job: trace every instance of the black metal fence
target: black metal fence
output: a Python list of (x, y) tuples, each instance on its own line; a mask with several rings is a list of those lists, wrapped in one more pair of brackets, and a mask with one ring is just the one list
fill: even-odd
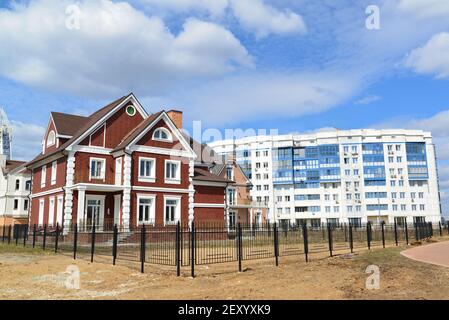
[(66, 232), (59, 227), (17, 225), (0, 227), (0, 239), (4, 243), (34, 247), (69, 255), (75, 259), (79, 258), (88, 259), (92, 262), (101, 257), (111, 259), (114, 265), (119, 261), (129, 261), (140, 264), (141, 273), (147, 264), (155, 264), (176, 267), (177, 276), (181, 274), (182, 267), (189, 267), (190, 275), (195, 276), (195, 266), (229, 262), (236, 262), (240, 272), (244, 261), (259, 259), (273, 259), (278, 266), (280, 257), (289, 256), (304, 256), (305, 261), (309, 261), (310, 254), (327, 253), (331, 256), (340, 251), (353, 252), (358, 249), (368, 249), (393, 245), (406, 244), (431, 238), (436, 231), (441, 237), (445, 233), (449, 234), (449, 228), (440, 224), (424, 223), (409, 224), (380, 224), (348, 225), (322, 225), (318, 226), (269, 224), (255, 225), (238, 224), (234, 226), (228, 226), (221, 223), (207, 223), (184, 225), (179, 223), (175, 225), (145, 225), (129, 230), (116, 226), (111, 229), (93, 225), (89, 227), (78, 228), (76, 225)]

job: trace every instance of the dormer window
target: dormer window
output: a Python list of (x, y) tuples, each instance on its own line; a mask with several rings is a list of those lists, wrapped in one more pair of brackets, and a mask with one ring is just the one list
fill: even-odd
[(55, 145), (56, 141), (56, 136), (54, 131), (51, 131), (48, 135), (47, 140), (47, 144), (46, 142), (47, 147), (49, 147)]
[(168, 142), (172, 142), (172, 137), (170, 133), (167, 129), (163, 128), (159, 128), (157, 129), (156, 129), (153, 135), (153, 140), (163, 141)]

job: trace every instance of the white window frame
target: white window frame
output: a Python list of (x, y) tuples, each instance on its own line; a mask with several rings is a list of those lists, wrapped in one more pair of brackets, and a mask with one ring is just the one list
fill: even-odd
[(41, 198), (40, 200), (39, 198), (39, 203), (38, 220), (38, 224), (39, 226), (43, 226), (44, 225), (44, 221), (45, 203), (45, 198)]
[[(136, 225), (139, 226), (144, 225), (142, 224), (149, 225), (155, 225), (156, 215), (156, 195), (150, 194), (137, 194), (137, 200), (136, 221)], [(139, 221), (140, 201), (142, 199), (148, 199), (152, 200), (152, 203), (150, 209), (149, 216), (150, 222), (143, 222)]]
[[(164, 226), (169, 225), (174, 225), (179, 221), (180, 223), (181, 219), (181, 206), (182, 196), (165, 196), (164, 194), (164, 211), (163, 209), (164, 215), (163, 217), (164, 221)], [(168, 200), (173, 200), (177, 201), (177, 204), (175, 209), (175, 213), (174, 222), (167, 223), (166, 216), (167, 199)]]
[[(89, 161), (89, 180), (101, 180), (105, 181), (106, 162), (106, 159), (102, 158), (99, 158), (91, 157)], [(102, 162), (101, 175), (100, 177), (92, 177), (92, 164), (94, 161), (98, 162)]]
[[(156, 160), (155, 158), (143, 157), (139, 157), (138, 166), (138, 181), (141, 182), (147, 182), (154, 183), (156, 178)], [(141, 165), (142, 161), (148, 161), (153, 163), (152, 166), (151, 171), (149, 176), (141, 176)]]
[(49, 203), (48, 220), (47, 225), (50, 226), (54, 226), (55, 212), (55, 208), (56, 200), (54, 196), (53, 197), (49, 197)]
[(44, 188), (46, 185), (46, 180), (47, 172), (46, 168), (47, 170), (46, 163), (43, 167), (42, 165), (41, 174), (41, 188)]
[[(46, 146), (47, 148), (52, 146), (56, 144), (56, 134), (54, 130), (50, 131), (47, 137), (46, 144)], [(49, 139), (52, 138), (51, 140)]]
[(63, 226), (64, 214), (64, 199), (63, 195), (61, 195), (57, 197), (56, 202), (56, 223), (58, 223), (61, 228)]
[[(173, 138), (171, 132), (167, 129), (163, 127), (158, 127), (153, 133), (152, 139), (156, 141), (169, 142), (173, 142)], [(156, 137), (156, 133), (159, 131), (163, 131), (162, 132), (166, 133), (168, 138), (167, 139), (159, 138)]]
[[(164, 167), (164, 175), (165, 183), (168, 184), (181, 184), (181, 161), (175, 160), (165, 160)], [(167, 178), (167, 164), (169, 164), (169, 163), (177, 165), (176, 178)]]
[(57, 161), (53, 161), (52, 163), (51, 176), (51, 185), (55, 185), (57, 180)]

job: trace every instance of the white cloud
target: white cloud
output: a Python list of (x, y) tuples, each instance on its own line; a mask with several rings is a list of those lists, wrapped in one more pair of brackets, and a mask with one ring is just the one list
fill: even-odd
[(176, 13), (197, 11), (206, 12), (213, 18), (221, 18), (228, 13), (237, 19), (238, 23), (247, 31), (255, 33), (258, 38), (264, 37), (271, 34), (281, 35), (292, 34), (304, 34), (308, 31), (306, 25), (302, 17), (289, 9), (278, 9), (262, 0), (166, 0), (162, 1), (158, 0), (139, 0), (143, 3), (155, 8), (163, 9), (176, 12)]
[(34, 124), (19, 122), (21, 121), (12, 121), (10, 122), (12, 129), (13, 140), (12, 143), (12, 156), (14, 160), (18, 160), (29, 161), (41, 152), (41, 146), (42, 138), (45, 132), (45, 128)]
[(355, 101), (354, 104), (357, 105), (367, 105), (380, 100), (382, 99), (380, 96), (376, 95), (369, 95)]
[(179, 83), (186, 79), (208, 78), (225, 74), (234, 70), (236, 66), (253, 67), (252, 58), (240, 42), (228, 30), (214, 23), (190, 19), (184, 23), (182, 31), (177, 35), (171, 33), (160, 18), (154, 16), (148, 17), (125, 2), (115, 3), (109, 0), (83, 0), (79, 2), (82, 13), (79, 30), (70, 30), (65, 27), (65, 7), (75, 1), (34, 0), (25, 6), (16, 6), (11, 9), (0, 9), (0, 41), (3, 45), (0, 49), (0, 74), (12, 79), (29, 85), (87, 96), (115, 95), (131, 90), (135, 90), (142, 94), (160, 93), (174, 83)]
[(254, 32), (257, 37), (263, 37), (272, 34), (304, 34), (308, 31), (306, 25), (302, 17), (296, 13), (288, 10), (281, 11), (271, 6), (266, 4), (261, 0), (248, 0), (244, 1), (238, 0), (231, 0), (231, 6), (236, 17), (243, 27)]
[(400, 0), (398, 6), (399, 9), (405, 12), (413, 14), (420, 18), (445, 17), (449, 16), (449, 1), (445, 0)]
[(438, 78), (449, 78), (449, 33), (443, 32), (435, 35), (423, 46), (413, 50), (406, 59), (406, 66), (407, 66), (415, 70), (415, 72), (423, 74), (430, 74), (434, 75)]
[(358, 81), (345, 75), (328, 72), (318, 72), (314, 74), (310, 73), (284, 74), (278, 73), (263, 73), (230, 77), (203, 85), (188, 92), (178, 92), (171, 96), (171, 100), (183, 106), (188, 112), (186, 116), (194, 120), (207, 120), (207, 125), (220, 125), (265, 119), (268, 117), (281, 119), (285, 119), (301, 115), (321, 112), (333, 107), (349, 98), (357, 88)]

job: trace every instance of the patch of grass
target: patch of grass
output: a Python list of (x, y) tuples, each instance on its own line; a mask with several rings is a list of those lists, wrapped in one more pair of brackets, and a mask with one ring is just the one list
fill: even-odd
[(24, 247), (22, 242), (22, 244), (19, 243), (16, 247), (15, 243), (8, 244), (6, 243), (0, 243), (0, 254), (12, 253), (21, 254), (45, 255), (49, 255), (55, 253), (51, 249), (44, 251), (40, 248), (33, 248), (29, 246)]

